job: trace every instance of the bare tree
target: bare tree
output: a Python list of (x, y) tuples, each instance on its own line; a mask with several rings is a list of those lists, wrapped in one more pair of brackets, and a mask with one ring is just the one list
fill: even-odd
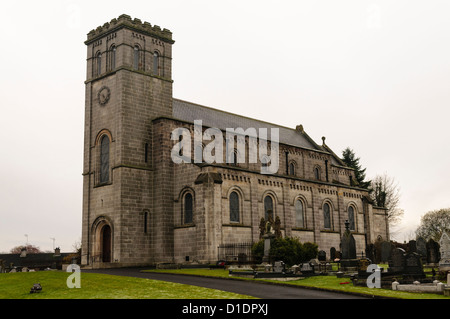
[(398, 184), (395, 179), (385, 174), (378, 175), (371, 180), (370, 195), (376, 206), (388, 209), (387, 210), (389, 224), (392, 226), (398, 224), (402, 218), (404, 214), (404, 210), (398, 207), (400, 200), (400, 190)]
[(34, 253), (42, 253), (42, 252), (39, 247), (34, 246), (30, 244), (25, 245), (17, 246), (11, 249), (10, 252), (12, 254), (17, 254), (21, 253), (22, 249), (25, 248), (26, 248), (26, 252), (29, 253), (33, 254)]
[(450, 208), (446, 208), (428, 212), (421, 217), (421, 222), (419, 226), (416, 231), (417, 237), (422, 237), (426, 240), (432, 239), (435, 241), (439, 241), (442, 234), (445, 231), (450, 232)]

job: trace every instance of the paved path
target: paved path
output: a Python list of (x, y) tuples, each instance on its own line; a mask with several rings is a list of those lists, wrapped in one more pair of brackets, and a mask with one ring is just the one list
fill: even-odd
[(140, 272), (141, 268), (120, 268), (118, 269), (82, 270), (84, 272), (92, 272), (124, 276), (128, 276), (166, 281), (197, 286), (215, 289), (246, 295), (264, 299), (368, 299), (364, 297), (348, 294), (303, 288), (257, 282), (235, 280), (231, 280), (223, 278), (214, 278), (173, 274)]

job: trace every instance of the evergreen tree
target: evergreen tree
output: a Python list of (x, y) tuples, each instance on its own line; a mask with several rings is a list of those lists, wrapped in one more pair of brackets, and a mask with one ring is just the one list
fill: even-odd
[(365, 174), (366, 168), (362, 169), (360, 163), (359, 164), (360, 158), (356, 158), (354, 151), (348, 147), (342, 152), (343, 159), (342, 157), (342, 160), (346, 165), (355, 170), (355, 178), (357, 180), (353, 182), (358, 186), (362, 188), (368, 189), (371, 183), (371, 181), (365, 181), (366, 174), (365, 176)]

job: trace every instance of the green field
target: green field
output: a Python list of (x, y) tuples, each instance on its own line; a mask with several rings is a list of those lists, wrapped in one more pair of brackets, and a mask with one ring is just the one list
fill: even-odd
[[(70, 273), (59, 271), (39, 271), (41, 272), (9, 273), (4, 273), (0, 274), (0, 299), (247, 299), (252, 297), (217, 290), (155, 280), (99, 274), (87, 273), (81, 272), (80, 288), (68, 288), (66, 282)], [(30, 290), (34, 283), (40, 283), (42, 287), (42, 291), (38, 293), (30, 293)]]
[[(12, 273), (0, 274), (0, 299), (249, 299), (253, 297), (226, 292), (219, 290), (198, 287), (155, 280), (138, 278), (81, 272), (81, 288), (68, 288), (66, 282), (71, 273), (59, 271), (42, 271), (40, 272)], [(346, 278), (337, 278), (333, 276), (317, 276), (291, 281), (283, 282), (272, 280), (230, 277), (228, 270), (220, 269), (177, 269), (173, 270), (146, 270), (153, 272), (159, 272), (185, 274), (200, 276), (223, 277), (232, 280), (266, 281), (275, 284), (295, 285), (315, 289), (322, 289), (361, 294), (372, 296), (406, 299), (450, 299), (442, 295), (435, 294), (400, 292), (387, 289), (381, 289), (362, 287), (356, 287)], [(44, 289), (39, 293), (29, 293), (34, 283), (40, 283)]]

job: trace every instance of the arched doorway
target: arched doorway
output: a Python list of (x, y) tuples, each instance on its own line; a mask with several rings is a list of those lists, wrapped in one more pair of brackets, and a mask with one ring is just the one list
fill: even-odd
[(108, 225), (104, 225), (101, 230), (101, 252), (102, 262), (111, 262), (111, 227)]

